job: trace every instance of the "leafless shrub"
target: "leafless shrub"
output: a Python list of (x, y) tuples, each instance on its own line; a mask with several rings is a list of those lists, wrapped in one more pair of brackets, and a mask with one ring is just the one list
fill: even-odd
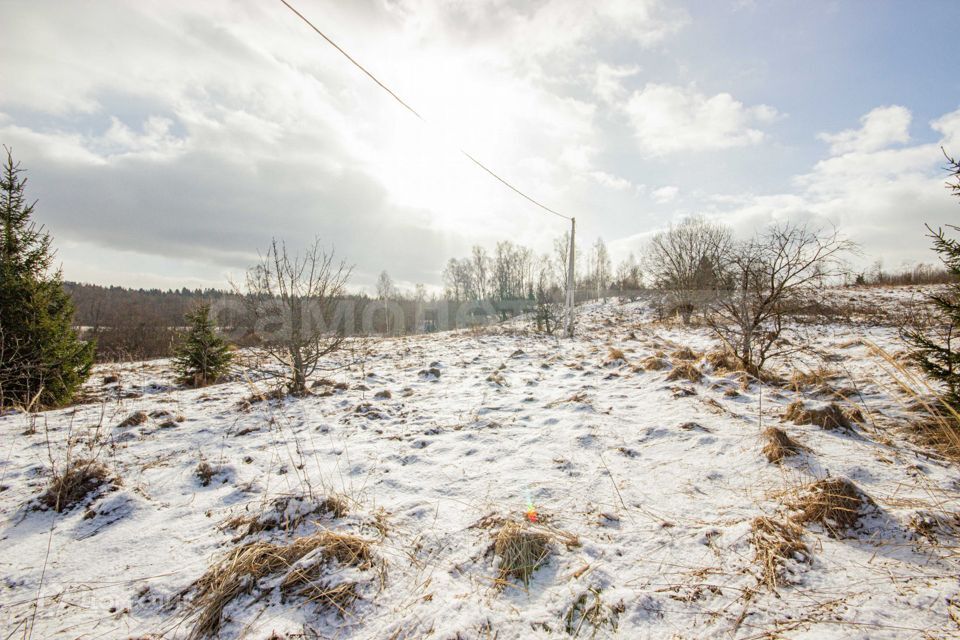
[(741, 242), (718, 254), (722, 261), (718, 266), (720, 290), (713, 304), (713, 313), (708, 316), (708, 324), (725, 345), (741, 362), (744, 370), (757, 375), (770, 358), (795, 351), (797, 347), (782, 340), (788, 316), (807, 302), (816, 299), (816, 293), (828, 280), (842, 272), (842, 256), (854, 248), (854, 244), (840, 238), (838, 232), (825, 233), (790, 224), (767, 228), (748, 241)]
[(274, 240), (259, 265), (247, 272), (244, 299), (249, 313), (261, 328), (261, 346), (274, 366), (257, 366), (258, 373), (280, 379), (292, 395), (307, 394), (307, 378), (317, 370), (322, 359), (341, 347), (345, 333), (343, 326), (336, 326), (335, 303), (343, 294), (350, 270), (344, 262), (335, 263), (333, 253), (325, 253), (318, 239), (301, 255), (289, 255), (285, 243)]

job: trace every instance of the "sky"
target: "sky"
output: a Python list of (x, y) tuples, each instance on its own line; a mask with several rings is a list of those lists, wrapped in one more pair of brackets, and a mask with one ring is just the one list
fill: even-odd
[(352, 285), (369, 288), (384, 269), (401, 288), (438, 287), (446, 260), (507, 238), (547, 253), (568, 223), (533, 206), (472, 165), (457, 150), (465, 149), (543, 204), (577, 219), (577, 235), (584, 246), (602, 236), (615, 261), (642, 250), (650, 235), (692, 214), (728, 224), (742, 237), (776, 221), (833, 227), (860, 244), (862, 265), (881, 259), (886, 269), (935, 260), (924, 227), (960, 223), (960, 203), (946, 191), (943, 152), (960, 155), (960, 83), (954, 49), (960, 4), (954, 0), (756, 0), (750, 1), (582, 0), (290, 0), (302, 13), (425, 117), (414, 118), (277, 0), (101, 0), (86, 2), (0, 0), (0, 139), (27, 171), (29, 196), (38, 200), (34, 217), (52, 233), (66, 280), (139, 287), (225, 287), (252, 265), (274, 236), (297, 248), (317, 237), (354, 267)]

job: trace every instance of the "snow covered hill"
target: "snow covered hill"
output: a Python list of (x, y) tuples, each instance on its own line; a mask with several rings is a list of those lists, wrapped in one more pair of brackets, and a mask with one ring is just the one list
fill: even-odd
[[(901, 349), (891, 327), (868, 323), (820, 325), (797, 367), (817, 375), (761, 384), (724, 369), (707, 330), (654, 323), (642, 303), (588, 306), (573, 341), (538, 336), (517, 323), (497, 328), (424, 336), (354, 341), (310, 397), (258, 400), (267, 387), (247, 379), (196, 390), (177, 388), (165, 360), (100, 368), (88, 387), (97, 402), (32, 416), (16, 414), (0, 417), (0, 624), (7, 638), (99, 638), (352, 638), (452, 640), (474, 638), (947, 638), (960, 636), (960, 566), (956, 536), (960, 526), (960, 468), (910, 440), (907, 427), (915, 418), (887, 375), (873, 343), (895, 354)], [(53, 468), (62, 476), (70, 464), (91, 477), (74, 479), (81, 497), (73, 506), (49, 492)]]

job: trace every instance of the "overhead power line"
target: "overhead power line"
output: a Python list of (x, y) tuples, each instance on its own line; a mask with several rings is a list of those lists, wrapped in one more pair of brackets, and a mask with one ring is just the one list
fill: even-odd
[[(425, 118), (368, 70), (309, 20), (286, 0), (280, 0), (284, 5), (341, 54), (407, 110), (424, 123), (429, 124)], [(460, 148), (461, 153), (480, 168), (507, 187), (542, 210), (567, 220), (573, 220), (570, 216), (565, 215), (543, 204), (525, 193), (498, 174), (465, 150)]]

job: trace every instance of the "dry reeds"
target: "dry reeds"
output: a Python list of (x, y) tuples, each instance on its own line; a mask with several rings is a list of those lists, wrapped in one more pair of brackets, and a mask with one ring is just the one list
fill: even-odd
[(119, 482), (111, 476), (109, 469), (102, 463), (94, 459), (76, 459), (67, 461), (65, 469), (61, 472), (55, 470), (49, 486), (39, 499), (40, 503), (59, 513), (67, 510), (80, 502), (90, 493), (105, 484), (115, 485)]
[(769, 427), (763, 430), (762, 436), (765, 442), (762, 451), (770, 463), (780, 463), (784, 458), (793, 456), (810, 450), (807, 447), (794, 440), (785, 432), (781, 429), (776, 427)]
[[(263, 541), (251, 542), (229, 552), (223, 560), (212, 567), (194, 584), (196, 594), (190, 608), (197, 616), (189, 636), (190, 640), (215, 636), (220, 629), (224, 608), (240, 595), (253, 592), (264, 578), (281, 573), (286, 574), (280, 582), (281, 592), (288, 594), (302, 595), (322, 605), (332, 606), (341, 612), (357, 595), (355, 583), (345, 582), (327, 587), (323, 586), (326, 562), (336, 561), (343, 565), (366, 569), (373, 565), (368, 541), (356, 536), (328, 531), (322, 531), (315, 534), (298, 538), (283, 546)], [(295, 563), (319, 550), (316, 562), (294, 568)]]
[(837, 430), (852, 431), (854, 422), (859, 422), (863, 420), (861, 413), (856, 408), (844, 409), (834, 403), (830, 403), (821, 407), (807, 407), (802, 401), (798, 400), (788, 405), (782, 417), (799, 425), (812, 424), (828, 430)]
[(852, 528), (856, 525), (865, 509), (876, 506), (875, 502), (848, 479), (842, 478), (826, 478), (807, 485), (801, 496), (788, 506), (792, 509), (799, 511), (794, 520), (800, 523), (816, 522), (821, 524), (830, 535), (837, 536)]
[(500, 529), (495, 538), (493, 549), (498, 562), (498, 585), (504, 586), (510, 578), (520, 580), (525, 586), (529, 585), (530, 578), (537, 568), (543, 564), (550, 554), (551, 550), (550, 544), (551, 538), (547, 533), (536, 529), (524, 522), (506, 521)]
[(680, 362), (673, 368), (667, 376), (667, 381), (687, 380), (694, 383), (700, 382), (703, 377), (702, 372), (691, 362)]
[(772, 590), (785, 583), (784, 570), (787, 560), (793, 560), (809, 563), (811, 559), (810, 551), (802, 539), (803, 531), (801, 527), (789, 520), (780, 521), (769, 517), (756, 517), (751, 524), (751, 538), (755, 551), (754, 562), (760, 566), (762, 583)]
[[(919, 406), (924, 416), (920, 421), (910, 426), (920, 443), (946, 457), (955, 461), (960, 460), (960, 409), (952, 405), (947, 399), (940, 397), (938, 390), (931, 384), (921, 378), (907, 368), (898, 358), (871, 342), (863, 341), (873, 354), (880, 356), (889, 368), (885, 371), (899, 388), (903, 392), (911, 399), (912, 403)], [(929, 401), (922, 391), (935, 399)]]

